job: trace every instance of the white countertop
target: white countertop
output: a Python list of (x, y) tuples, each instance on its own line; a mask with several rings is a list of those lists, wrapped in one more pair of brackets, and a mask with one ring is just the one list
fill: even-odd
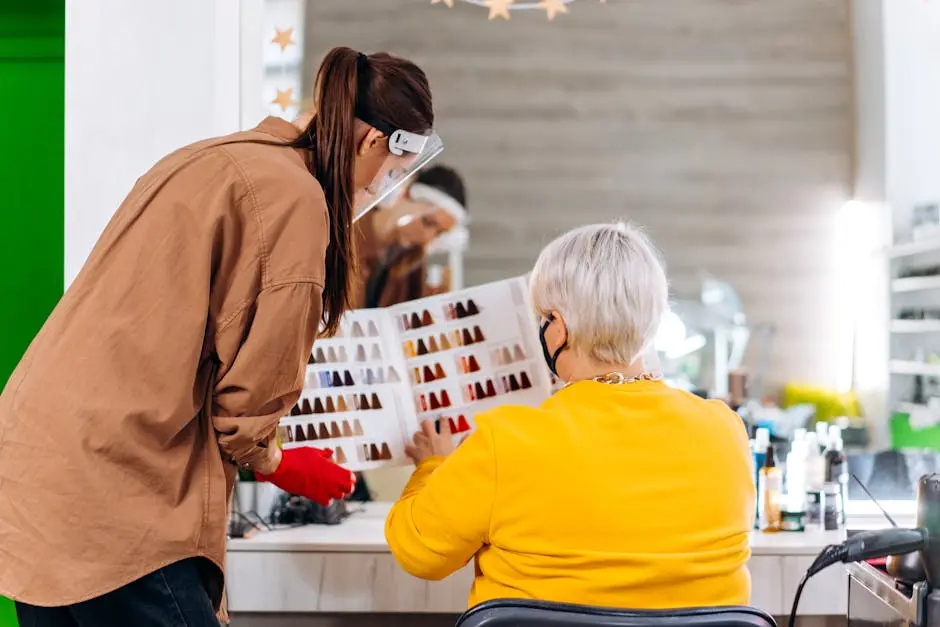
[[(228, 552), (252, 552), (389, 553), (384, 533), (384, 525), (391, 503), (374, 502), (363, 504), (350, 504), (353, 514), (339, 525), (310, 525), (299, 527), (260, 531), (248, 538), (228, 540)], [(827, 545), (841, 542), (845, 537), (845, 530), (833, 531), (810, 531), (799, 533), (783, 532), (769, 534), (755, 531), (751, 535), (751, 548), (754, 556), (769, 555), (816, 555)], [(879, 523), (875, 520), (849, 525), (854, 528), (865, 528)], [(899, 520), (900, 525), (908, 522)]]

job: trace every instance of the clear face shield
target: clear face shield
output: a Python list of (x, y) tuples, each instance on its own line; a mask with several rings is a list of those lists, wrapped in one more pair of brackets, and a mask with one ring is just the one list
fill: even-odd
[(389, 136), (389, 151), (392, 156), (392, 163), (368, 188), (357, 194), (353, 222), (357, 221), (375, 207), (395, 197), (406, 182), (433, 159), (443, 151), (442, 141), (436, 133), (421, 135), (402, 130), (396, 130)]

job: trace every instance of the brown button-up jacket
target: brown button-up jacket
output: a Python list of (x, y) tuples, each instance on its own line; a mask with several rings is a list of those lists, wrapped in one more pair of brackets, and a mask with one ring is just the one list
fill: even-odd
[(325, 196), (297, 150), (255, 142), (280, 142), (298, 133), (286, 120), (268, 119), (255, 130), (188, 146), (164, 158), (139, 180), (106, 228), (82, 270), (34, 340), (0, 396), (0, 594), (37, 606), (67, 605), (99, 596), (178, 560), (201, 555), (215, 565), (208, 588), (218, 609), (220, 603), (229, 497), (238, 465), (252, 466), (274, 453), (276, 425), (298, 398), (321, 313), (325, 254), (330, 232)]

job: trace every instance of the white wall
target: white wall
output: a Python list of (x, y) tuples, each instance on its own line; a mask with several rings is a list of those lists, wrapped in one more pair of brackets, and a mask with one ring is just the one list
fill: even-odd
[(66, 6), (66, 161), (65, 284), (73, 280), (107, 222), (137, 178), (164, 154), (193, 141), (237, 130), (240, 125), (239, 60), (239, 2), (235, 0), (68, 0)]
[[(940, 31), (940, 3), (921, 0), (853, 0), (853, 42), (855, 57), (856, 139), (855, 197), (862, 202), (857, 221), (868, 221), (869, 244), (886, 246), (896, 239), (909, 239), (909, 218), (913, 204), (940, 199)], [(887, 361), (889, 357), (888, 319), (891, 315), (888, 298), (889, 265), (882, 255), (869, 255), (858, 272), (865, 278), (855, 307), (858, 312), (855, 363), (855, 386), (867, 414), (875, 419), (871, 424), (875, 446), (888, 446), (887, 422), (883, 419), (889, 410)]]
[[(940, 5), (936, 1), (912, 0), (891, 0), (884, 3), (886, 144), (886, 199), (899, 213), (906, 214), (912, 205), (940, 199)], [(899, 235), (908, 235), (907, 224), (903, 224)]]

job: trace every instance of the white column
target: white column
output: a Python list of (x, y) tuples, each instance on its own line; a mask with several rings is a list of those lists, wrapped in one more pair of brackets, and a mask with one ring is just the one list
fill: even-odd
[(240, 123), (240, 28), (239, 1), (229, 0), (68, 0), (66, 6), (66, 149), (65, 284), (73, 280), (107, 222), (137, 178), (166, 153), (197, 140), (238, 130)]

